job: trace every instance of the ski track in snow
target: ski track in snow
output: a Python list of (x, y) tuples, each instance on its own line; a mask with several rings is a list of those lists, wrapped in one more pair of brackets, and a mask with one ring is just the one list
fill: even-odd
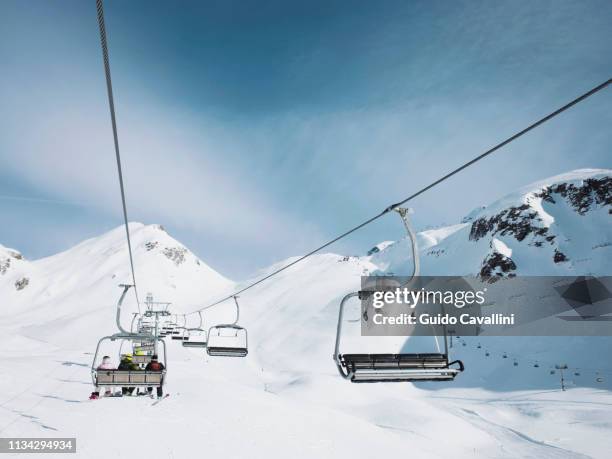
[[(497, 424), (486, 419), (476, 412), (462, 407), (461, 411), (467, 414), (467, 418), (476, 425), (482, 426), (483, 430), (490, 432), (495, 438), (499, 439), (500, 443), (504, 449), (511, 449), (506, 445), (513, 445), (511, 453), (517, 457), (549, 458), (553, 459), (564, 458), (571, 458), (582, 459), (591, 457), (536, 440), (525, 434), (519, 431), (509, 427)], [(527, 448), (515, 441), (515, 437), (525, 441), (530, 446), (543, 447), (541, 448), (536, 448), (534, 452), (532, 447)]]

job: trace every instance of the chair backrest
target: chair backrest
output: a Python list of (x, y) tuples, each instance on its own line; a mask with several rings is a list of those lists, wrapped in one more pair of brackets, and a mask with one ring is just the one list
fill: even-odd
[(164, 371), (135, 371), (113, 370), (95, 370), (95, 378), (96, 386), (111, 386), (115, 385), (120, 386), (149, 386), (153, 387), (162, 385), (165, 373)]
[(132, 358), (132, 362), (136, 364), (146, 364), (150, 362), (153, 356), (149, 355), (133, 355)]

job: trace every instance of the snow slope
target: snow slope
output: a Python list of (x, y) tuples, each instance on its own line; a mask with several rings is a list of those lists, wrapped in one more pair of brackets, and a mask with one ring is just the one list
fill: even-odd
[[(89, 402), (91, 354), (99, 337), (114, 330), (114, 304), (120, 292), (116, 285), (130, 280), (123, 227), (44, 260), (26, 261), (14, 251), (0, 246), (0, 369), (0, 436), (77, 436), (79, 457), (191, 457), (202, 455), (233, 457), (411, 457), (607, 457), (612, 429), (612, 367), (609, 363), (610, 339), (541, 339), (464, 338), (454, 342), (453, 353), (465, 361), (468, 370), (453, 383), (366, 385), (350, 384), (339, 377), (331, 359), (339, 301), (345, 293), (359, 288), (360, 274), (378, 271), (409, 272), (409, 248), (406, 240), (379, 244), (379, 251), (363, 257), (318, 254), (249, 291), (241, 297), (241, 323), (248, 327), (250, 348), (246, 359), (211, 358), (201, 350), (183, 348), (169, 339), (168, 385), (171, 396), (155, 407), (145, 398), (114, 398)], [(584, 170), (545, 180), (474, 212), (458, 225), (419, 233), (424, 274), (476, 274), (489, 268), (500, 274), (609, 274), (612, 233), (609, 223), (610, 203), (600, 188), (584, 189), (585, 184), (612, 178), (612, 171)], [(156, 299), (175, 302), (173, 312), (187, 312), (248, 282), (236, 284), (218, 274), (158, 226), (131, 224), (139, 293), (152, 292)], [(359, 323), (346, 323), (343, 349), (391, 350), (409, 344), (400, 339), (367, 339), (359, 337)], [(562, 360), (573, 368), (567, 375), (570, 391), (558, 391), (559, 374), (551, 375), (549, 365)], [(233, 308), (220, 306), (204, 317), (208, 325), (233, 318)], [(125, 326), (136, 307), (133, 296), (126, 301)], [(358, 301), (347, 308), (348, 319), (358, 316)], [(290, 260), (285, 260), (252, 276), (257, 278)], [(566, 254), (566, 260), (555, 262), (556, 250)], [(28, 284), (19, 290), (15, 282), (27, 277)], [(104, 350), (114, 356), (118, 349)]]

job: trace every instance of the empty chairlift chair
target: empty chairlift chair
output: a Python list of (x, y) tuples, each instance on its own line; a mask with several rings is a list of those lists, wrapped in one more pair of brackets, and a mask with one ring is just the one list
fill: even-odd
[(189, 339), (189, 331), (186, 327), (181, 327), (181, 330), (177, 330), (172, 334), (171, 339), (174, 340), (184, 341)]
[(207, 352), (209, 356), (238, 357), (245, 357), (248, 353), (248, 335), (246, 329), (238, 325), (239, 315), (239, 307), (237, 297), (233, 296), (236, 307), (236, 318), (234, 322), (230, 324), (221, 324), (213, 326), (209, 329), (208, 334)]
[(198, 312), (200, 320), (198, 327), (194, 328), (186, 329), (186, 335), (182, 343), (183, 347), (203, 348), (207, 347), (207, 336), (206, 332), (203, 328), (203, 320), (201, 312)]
[[(444, 334), (444, 352), (430, 353), (363, 354), (343, 354), (340, 350), (340, 344), (345, 304), (350, 299), (356, 297), (370, 294), (372, 292), (352, 292), (343, 298), (340, 305), (334, 356), (335, 361), (339, 372), (342, 377), (355, 383), (399, 382), (420, 381), (452, 381), (458, 373), (464, 370), (463, 363), (459, 360), (449, 362), (447, 338)], [(409, 225), (406, 209), (397, 209), (403, 221), (412, 243), (413, 260), (415, 264), (411, 280), (418, 275), (419, 268), (416, 236)]]
[(356, 292), (349, 294), (343, 298), (340, 309), (338, 328), (334, 357), (339, 371), (342, 377), (356, 383), (367, 382), (398, 382), (421, 381), (452, 381), (458, 373), (464, 370), (462, 362), (458, 360), (450, 362), (448, 356), (448, 350), (446, 336), (444, 338), (444, 352), (430, 353), (363, 354), (341, 354), (340, 349), (340, 341), (344, 306), (349, 299), (360, 294)]
[(201, 329), (189, 329), (189, 334), (183, 341), (182, 345), (185, 347), (203, 348), (207, 347), (207, 342), (206, 331)]
[(186, 325), (186, 318), (183, 314), (183, 325), (179, 327), (179, 315), (177, 314), (174, 322), (170, 324), (172, 328), (170, 331), (171, 339), (176, 340), (183, 340), (186, 335), (185, 333)]

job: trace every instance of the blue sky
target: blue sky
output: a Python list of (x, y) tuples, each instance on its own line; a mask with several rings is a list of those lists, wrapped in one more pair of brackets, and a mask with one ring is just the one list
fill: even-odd
[[(130, 220), (163, 224), (168, 231), (224, 275), (237, 279), (284, 257), (298, 255), (376, 213), (612, 75), (612, 4), (608, 1), (433, 1), (211, 2), (107, 1), (105, 9)], [(3, 1), (0, 5), (0, 213), (0, 243), (21, 250), (29, 259), (48, 255), (122, 224), (94, 1)], [(610, 88), (412, 203), (416, 228), (457, 222), (470, 210), (530, 182), (580, 167), (612, 167), (612, 96)], [(332, 248), (338, 253), (362, 253), (381, 240), (402, 237), (401, 224), (390, 215)]]

